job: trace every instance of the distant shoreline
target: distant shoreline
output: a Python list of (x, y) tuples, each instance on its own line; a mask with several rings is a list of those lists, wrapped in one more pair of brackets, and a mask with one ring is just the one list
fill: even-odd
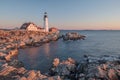
[[(78, 30), (74, 29), (73, 31), (120, 31), (120, 30), (103, 30), (105, 29), (101, 30), (103, 29), (99, 30), (86, 30), (88, 29), (82, 30)], [(59, 29), (65, 31), (68, 29)], [(73, 30), (69, 30), (67, 31), (71, 31)]]
[[(101, 30), (97, 29), (96, 30), (92, 29), (58, 29), (61, 30), (66, 31), (66, 30), (70, 31), (74, 30), (72, 31), (120, 31), (120, 30), (115, 30), (109, 29), (111, 30), (107, 29), (109, 30), (105, 29), (99, 29)], [(17, 28), (13, 29), (15, 28), (12, 29), (10, 29), (0, 28), (0, 30), (18, 30), (20, 29), (15, 29)]]

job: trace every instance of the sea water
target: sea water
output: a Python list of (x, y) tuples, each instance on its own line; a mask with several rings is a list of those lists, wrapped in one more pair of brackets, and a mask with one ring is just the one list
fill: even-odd
[(62, 29), (61, 34), (64, 34), (68, 32), (77, 32), (81, 34), (86, 36), (86, 38), (85, 40), (69, 41), (64, 41), (61, 39), (57, 41), (55, 41), (48, 43), (41, 45), (43, 46), (38, 47), (34, 47), (30, 48), (20, 49), (19, 52), (18, 59), (24, 63), (25, 67), (25, 68), (30, 69), (40, 70), (42, 72), (47, 72), (52, 64), (53, 59), (55, 58), (59, 58), (60, 60), (64, 60), (70, 57), (78, 61), (84, 56), (82, 55), (91, 55), (95, 56), (108, 55), (120, 55), (120, 31), (110, 30), (75, 30), (77, 31), (69, 30), (63, 30)]

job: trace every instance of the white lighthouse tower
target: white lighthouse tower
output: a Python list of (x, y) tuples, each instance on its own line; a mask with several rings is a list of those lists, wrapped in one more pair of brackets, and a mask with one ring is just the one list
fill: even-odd
[(48, 23), (48, 19), (47, 12), (45, 12), (44, 15), (44, 24), (45, 32), (49, 32)]

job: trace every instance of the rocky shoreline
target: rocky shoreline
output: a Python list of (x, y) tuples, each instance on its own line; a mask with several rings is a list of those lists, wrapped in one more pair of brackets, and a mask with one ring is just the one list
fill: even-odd
[(120, 80), (120, 57), (114, 56), (110, 56), (106, 55), (97, 57), (98, 56), (90, 56), (84, 55), (82, 59), (79, 61), (75, 61), (74, 59), (68, 58), (67, 60), (60, 62), (59, 63), (59, 59), (55, 58), (57, 59), (54, 59), (53, 66), (50, 71), (51, 74), (55, 76), (56, 74), (56, 76), (59, 75), (61, 79), (62, 80)]
[(15, 55), (18, 55), (18, 50), (19, 48), (23, 48), (31, 46), (39, 46), (43, 44), (51, 41), (55, 41), (59, 39), (60, 35), (59, 36), (59, 32), (52, 32), (48, 33), (36, 31), (37, 32), (32, 31), (18, 30), (12, 30), (8, 31), (0, 30), (0, 80), (120, 80), (120, 57), (118, 56), (108, 56), (106, 55), (97, 57), (97, 56), (84, 55), (82, 59), (81, 57), (79, 62), (74, 60), (75, 59), (69, 58), (66, 60), (62, 61), (61, 62), (59, 58), (55, 58), (49, 71), (43, 74), (38, 70), (28, 70), (24, 68), (24, 64), (20, 61), (14, 58)]
[[(53, 32), (47, 32), (35, 31), (19, 30), (0, 30), (0, 80), (24, 80), (21, 75), (23, 74), (27, 75), (31, 77), (31, 75), (37, 74), (37, 73), (41, 75), (39, 71), (38, 72), (34, 70), (26, 70), (24, 67), (23, 63), (15, 59), (14, 56), (18, 55), (18, 49), (28, 47), (33, 47), (31, 46), (35, 47), (39, 46), (45, 43), (47, 43), (51, 41), (55, 41), (59, 39), (59, 31)], [(28, 78), (25, 80), (35, 80), (32, 78)], [(14, 72), (15, 70), (15, 74)], [(19, 79), (18, 77), (19, 75)], [(42, 78), (44, 78), (43, 76)], [(25, 72), (27, 73), (24, 73)]]
[(5, 58), (5, 60), (10, 61), (12, 57), (13, 56), (17, 54), (18, 53), (18, 49), (21, 48), (34, 46), (35, 47), (39, 46), (45, 43), (47, 43), (51, 41), (55, 41), (59, 39), (59, 32), (53, 32), (55, 33), (51, 32), (47, 33), (38, 31), (34, 31), (18, 30), (10, 30), (6, 31), (4, 30), (0, 30), (0, 59), (3, 58)]
[(14, 60), (10, 62), (6, 62), (6, 63), (1, 65), (0, 68), (0, 80), (120, 80), (120, 57), (112, 56), (103, 56), (99, 57), (91, 56), (86, 56), (86, 55), (79, 61), (75, 61), (74, 59), (70, 58), (66, 59), (68, 60), (61, 61), (57, 58), (55, 58), (53, 62), (53, 66), (50, 68), (49, 72), (44, 73), (46, 74), (41, 74), (40, 71), (36, 70), (26, 70), (24, 67), (23, 63), (17, 60)]

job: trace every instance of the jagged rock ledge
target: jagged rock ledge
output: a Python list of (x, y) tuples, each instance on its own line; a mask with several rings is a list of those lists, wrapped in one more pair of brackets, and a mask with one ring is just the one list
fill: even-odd
[(63, 80), (67, 80), (65, 79), (70, 80), (120, 80), (120, 57), (114, 56), (108, 56), (106, 55), (98, 57), (93, 56), (89, 56), (85, 55), (79, 62), (77, 62), (73, 59), (69, 58), (66, 60), (62, 62), (61, 61), (60, 63), (58, 58), (54, 59), (53, 66), (50, 70), (50, 74), (53, 76), (61, 76), (59, 77)]
[(76, 32), (69, 32), (64, 35), (62, 35), (62, 37), (64, 41), (73, 40), (82, 40), (80, 39), (84, 40), (86, 36), (80, 34)]
[(68, 60), (60, 61), (59, 58), (57, 58), (54, 59), (52, 64), (53, 64), (50, 69), (49, 72), (44, 73), (46, 74), (41, 74), (40, 71), (36, 70), (26, 70), (24, 67), (23, 63), (17, 60), (14, 60), (10, 62), (6, 62), (5, 64), (1, 65), (0, 66), (0, 80), (120, 80), (120, 57), (114, 56), (109, 56), (105, 55), (100, 57), (90, 56), (85, 55), (80, 61), (75, 61), (74, 59), (70, 58), (66, 59)]
[(4, 30), (0, 30), (0, 59), (1, 59), (5, 60), (4, 59), (8, 61), (10, 61), (12, 57), (13, 56), (18, 54), (18, 49), (20, 48), (29, 47), (33, 46), (34, 47), (42, 45), (43, 43), (47, 43), (51, 41), (55, 41), (59, 39), (59, 31), (51, 32), (47, 32), (35, 31), (19, 30), (10, 30), (6, 31)]

